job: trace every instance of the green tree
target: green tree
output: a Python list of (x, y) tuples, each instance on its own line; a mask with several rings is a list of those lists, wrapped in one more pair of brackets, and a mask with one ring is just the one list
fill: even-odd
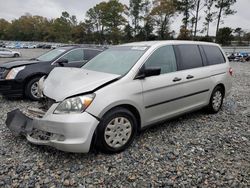
[(214, 5), (214, 0), (205, 0), (205, 8), (206, 8), (204, 12), (206, 16), (205, 17), (205, 22), (203, 23), (204, 29), (202, 30), (206, 32), (206, 36), (209, 36), (210, 24), (211, 23), (213, 22), (215, 15), (216, 12), (212, 11), (213, 3)]
[(242, 35), (244, 34), (244, 30), (243, 32), (242, 28), (239, 28), (239, 27), (235, 29), (234, 32), (237, 36), (238, 44), (238, 45), (242, 45)]
[(246, 41), (247, 41), (249, 47), (250, 43), (250, 32), (247, 33), (244, 33), (243, 39)]
[(4, 19), (0, 19), (0, 39), (3, 39), (1, 40), (5, 39), (9, 38), (7, 37), (8, 35), (8, 29), (10, 25), (10, 23)]
[(98, 41), (102, 43), (106, 40), (114, 44), (119, 43), (122, 34), (121, 29), (120, 27), (126, 23), (126, 20), (124, 16), (125, 12), (125, 5), (121, 4), (118, 0), (110, 0), (107, 2), (102, 2), (98, 4), (94, 7), (88, 10), (86, 15), (87, 17), (86, 23), (94, 25), (94, 31), (95, 33), (96, 31), (99, 36), (99, 40)]
[(72, 30), (73, 24), (70, 16), (68, 12), (62, 12), (62, 14), (60, 18), (56, 18), (54, 21), (53, 19), (50, 28), (50, 34), (49, 39), (53, 41), (64, 42), (64, 43), (71, 42), (72, 40)]
[(160, 40), (161, 39), (165, 39), (169, 38), (169, 27), (171, 19), (176, 13), (176, 5), (175, 1), (171, 0), (155, 0), (153, 8), (151, 12), (152, 18), (156, 27), (157, 27), (157, 32)]
[(185, 25), (182, 25), (180, 29), (179, 35), (178, 35), (177, 39), (182, 40), (191, 40), (191, 34), (190, 30), (186, 29)]
[(124, 42), (131, 42), (133, 39), (133, 29), (129, 23), (125, 25), (124, 30)]
[(204, 7), (201, 7), (202, 3), (201, 0), (197, 0), (194, 2), (195, 8), (195, 12), (194, 21), (194, 25), (195, 29), (194, 27), (194, 32), (193, 36), (196, 37), (197, 32), (197, 28), (199, 19), (199, 14), (200, 10)]
[(226, 27), (219, 29), (219, 30), (216, 37), (216, 41), (222, 45), (224, 46), (226, 45), (230, 45), (233, 38), (232, 31), (233, 33), (233, 29), (232, 29), (228, 27)]
[(232, 15), (236, 13), (237, 12), (231, 9), (231, 8), (236, 2), (236, 0), (213, 0), (216, 2), (215, 6), (218, 10), (217, 15), (217, 19), (216, 36), (217, 36), (219, 30), (220, 24), (222, 20), (222, 16), (225, 16)]
[(143, 4), (143, 0), (130, 0), (129, 3), (129, 13), (132, 19), (132, 24), (134, 28), (133, 27), (134, 33), (134, 35), (137, 35), (139, 31), (140, 28), (139, 23), (142, 18), (141, 13), (142, 8)]
[(192, 13), (193, 9), (194, 10), (196, 2), (195, 0), (179, 0), (177, 4), (177, 8), (179, 12), (183, 13), (183, 20), (182, 18), (183, 25), (181, 29), (184, 27), (185, 31), (186, 30), (188, 29), (188, 25), (190, 22), (190, 17)]

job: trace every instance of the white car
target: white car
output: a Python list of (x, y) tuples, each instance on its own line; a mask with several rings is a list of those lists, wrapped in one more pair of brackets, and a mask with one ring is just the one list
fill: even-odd
[(4, 48), (0, 49), (0, 57), (20, 57), (21, 55), (21, 53), (17, 51), (15, 51), (8, 49), (2, 49)]

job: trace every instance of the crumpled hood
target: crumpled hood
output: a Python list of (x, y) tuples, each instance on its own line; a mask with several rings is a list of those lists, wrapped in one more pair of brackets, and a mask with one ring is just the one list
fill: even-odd
[(90, 92), (102, 85), (108, 82), (120, 77), (120, 75), (105, 73), (92, 71), (84, 69), (78, 68), (73, 68), (57, 67), (59, 68), (54, 68), (47, 78), (46, 79), (43, 84), (43, 93), (48, 97), (57, 101), (62, 101), (66, 98), (75, 95), (83, 93)]
[(3, 65), (0, 66), (8, 69), (15, 67), (26, 65), (37, 63), (40, 63), (40, 61), (34, 60), (16, 60), (18, 61), (12, 61), (1, 64)]

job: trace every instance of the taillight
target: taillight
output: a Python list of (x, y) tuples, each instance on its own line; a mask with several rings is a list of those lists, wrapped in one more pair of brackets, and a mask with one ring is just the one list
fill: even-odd
[(230, 66), (229, 71), (229, 73), (232, 77), (233, 75), (233, 70)]

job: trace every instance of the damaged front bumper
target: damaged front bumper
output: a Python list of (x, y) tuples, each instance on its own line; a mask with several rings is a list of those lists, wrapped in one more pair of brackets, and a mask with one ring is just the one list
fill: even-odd
[(78, 152), (85, 153), (89, 151), (93, 135), (96, 128), (99, 122), (95, 117), (86, 112), (79, 114), (54, 114), (49, 112), (56, 108), (54, 104), (49, 111), (41, 118), (31, 118), (27, 116), (18, 109), (10, 112), (7, 115), (6, 125), (11, 131), (15, 135), (25, 135), (28, 141), (34, 144), (51, 146), (63, 151), (72, 152)]

